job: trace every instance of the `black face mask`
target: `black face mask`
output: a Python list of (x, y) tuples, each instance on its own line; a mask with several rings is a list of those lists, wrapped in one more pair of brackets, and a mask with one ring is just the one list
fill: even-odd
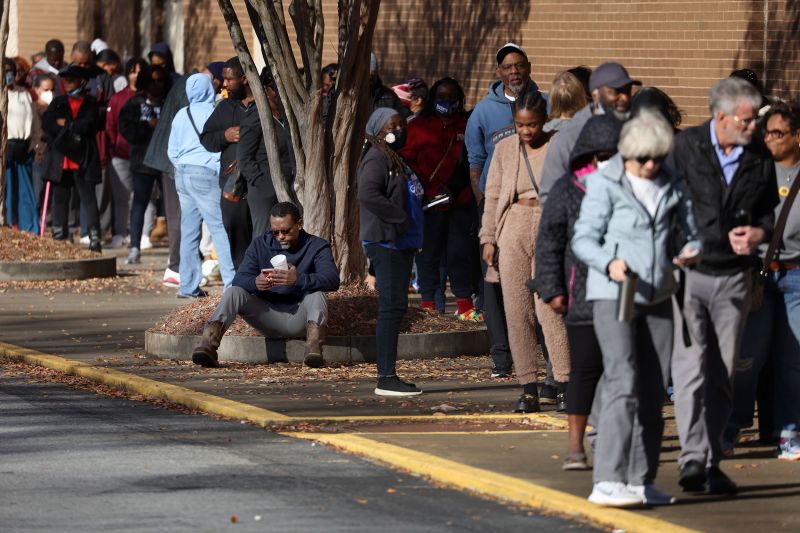
[(388, 133), (384, 139), (385, 141), (393, 150), (398, 151), (404, 147), (406, 139), (406, 129), (401, 129), (399, 130), (394, 130)]

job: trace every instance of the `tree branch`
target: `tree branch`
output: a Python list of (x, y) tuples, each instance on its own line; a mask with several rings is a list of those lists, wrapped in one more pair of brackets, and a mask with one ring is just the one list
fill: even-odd
[(268, 160), (271, 177), (279, 201), (290, 201), (295, 199), (294, 193), (289, 189), (287, 177), (282, 172), (277, 138), (271, 110), (264, 87), (261, 82), (259, 74), (251, 55), (234, 8), (229, 0), (217, 0), (230, 34), (236, 53), (240, 60), (255, 100), (262, 128), (263, 136), (268, 155)]

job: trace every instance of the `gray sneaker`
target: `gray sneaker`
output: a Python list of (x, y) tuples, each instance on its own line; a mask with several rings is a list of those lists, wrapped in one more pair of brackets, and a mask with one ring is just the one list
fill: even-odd
[(129, 254), (125, 261), (125, 264), (141, 264), (140, 256), (140, 252), (139, 248), (133, 247), (130, 250)]

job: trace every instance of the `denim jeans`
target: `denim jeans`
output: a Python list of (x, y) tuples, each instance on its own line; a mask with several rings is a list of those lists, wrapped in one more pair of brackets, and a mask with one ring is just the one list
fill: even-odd
[(230, 286), (234, 276), (234, 270), (228, 238), (223, 225), (220, 203), (221, 193), (219, 185), (218, 170), (194, 165), (177, 165), (175, 182), (181, 209), (180, 274), (179, 296), (191, 296), (199, 294), (199, 284), (201, 280), (201, 263), (198, 251), (201, 234), (201, 223), (205, 221), (211, 233), (215, 246), (221, 275), (226, 290)]
[(749, 315), (745, 328), (740, 359), (737, 365), (734, 382), (734, 409), (726, 431), (726, 437), (732, 440), (738, 430), (752, 426), (754, 404), (756, 397), (759, 374), (770, 354), (775, 358), (774, 392), (775, 396), (775, 428), (769, 428), (778, 431), (800, 422), (800, 269), (773, 273), (765, 280), (763, 304), (758, 311)]
[(377, 289), (379, 294), (378, 312), (376, 330), (376, 362), (379, 377), (394, 376), (396, 372), (397, 346), (400, 327), (408, 306), (408, 284), (410, 279), (414, 254), (412, 250), (398, 250), (386, 248), (376, 244), (367, 244), (364, 249), (375, 271)]

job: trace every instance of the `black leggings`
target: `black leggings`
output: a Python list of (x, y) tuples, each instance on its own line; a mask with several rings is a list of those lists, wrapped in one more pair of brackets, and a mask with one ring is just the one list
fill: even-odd
[(571, 358), (570, 376), (567, 388), (567, 413), (571, 415), (583, 415), (588, 416), (591, 412), (596, 388), (603, 371), (602, 354), (593, 325), (579, 326), (566, 326)]

